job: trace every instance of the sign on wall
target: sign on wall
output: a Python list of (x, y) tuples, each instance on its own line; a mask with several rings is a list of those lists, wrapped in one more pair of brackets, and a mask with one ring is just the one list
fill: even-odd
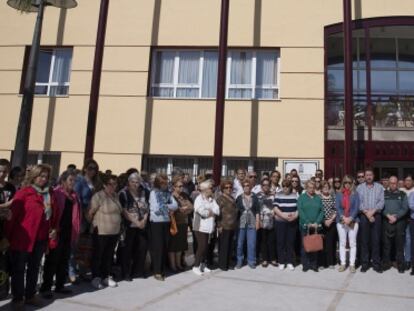
[(301, 180), (303, 182), (308, 180), (315, 175), (316, 170), (319, 169), (319, 161), (317, 160), (285, 160), (284, 163), (284, 174), (289, 173), (292, 169), (296, 169)]

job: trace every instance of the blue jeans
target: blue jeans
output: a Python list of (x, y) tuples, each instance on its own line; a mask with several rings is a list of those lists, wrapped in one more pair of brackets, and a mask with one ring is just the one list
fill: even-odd
[(405, 262), (411, 262), (411, 255), (412, 257), (411, 250), (411, 241), (410, 226), (408, 225), (406, 229), (406, 238), (404, 250), (405, 258)]
[(237, 245), (237, 264), (242, 264), (244, 259), (244, 244), (247, 236), (247, 260), (249, 265), (256, 265), (256, 229), (254, 228), (240, 228), (239, 231)]

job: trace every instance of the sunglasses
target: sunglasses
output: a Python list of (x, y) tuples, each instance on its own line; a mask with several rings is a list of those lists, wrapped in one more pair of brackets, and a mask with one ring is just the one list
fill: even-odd
[(298, 183), (300, 181), (296, 180), (293, 180), (290, 182), (294, 183)]
[(360, 175), (356, 177), (359, 179), (364, 178), (364, 175)]
[(232, 189), (234, 187), (230, 186), (225, 186), (224, 189)]
[(351, 184), (351, 182), (347, 181), (345, 181), (344, 184)]

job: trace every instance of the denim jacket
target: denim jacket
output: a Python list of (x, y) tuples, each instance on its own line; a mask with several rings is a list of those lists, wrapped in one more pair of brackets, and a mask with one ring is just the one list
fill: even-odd
[(94, 190), (90, 188), (87, 181), (84, 176), (77, 176), (75, 184), (74, 189), (80, 201), (82, 211), (86, 211), (88, 209)]
[[(359, 222), (359, 216), (360, 201), (358, 193), (355, 190), (350, 196), (350, 215), (349, 215), (355, 222)], [(336, 196), (336, 206), (337, 214), (336, 219), (337, 223), (341, 223), (341, 219), (344, 215), (344, 208), (342, 203), (343, 195), (342, 193), (337, 193)]]

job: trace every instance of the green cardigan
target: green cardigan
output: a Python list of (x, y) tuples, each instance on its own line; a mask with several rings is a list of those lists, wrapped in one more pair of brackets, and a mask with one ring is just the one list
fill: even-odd
[(315, 194), (312, 198), (306, 192), (300, 195), (297, 203), (299, 215), (299, 222), (301, 230), (307, 230), (307, 225), (312, 223), (321, 224), (324, 218), (323, 207), (321, 197)]

